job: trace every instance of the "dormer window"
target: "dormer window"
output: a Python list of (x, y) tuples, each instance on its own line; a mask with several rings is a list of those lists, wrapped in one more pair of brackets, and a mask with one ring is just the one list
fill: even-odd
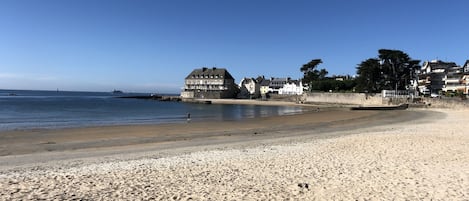
[(209, 75), (211, 76), (209, 77), (213, 79), (215, 77), (213, 75)]
[(219, 75), (216, 75), (215, 78), (219, 78)]

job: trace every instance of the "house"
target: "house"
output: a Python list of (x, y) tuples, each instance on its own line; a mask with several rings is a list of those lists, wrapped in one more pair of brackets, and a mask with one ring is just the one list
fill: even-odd
[(289, 78), (271, 78), (269, 86), (269, 92), (271, 92), (275, 94), (286, 95), (301, 95), (303, 92), (303, 86), (301, 81), (296, 80), (292, 80), (292, 79), (288, 77)]
[(202, 68), (193, 70), (185, 79), (185, 85), (183, 90), (181, 93), (181, 98), (197, 98), (214, 99), (231, 98), (235, 98), (239, 90), (235, 82), (233, 77), (226, 69), (222, 68), (215, 68), (217, 67), (209, 68), (204, 67)]
[(284, 87), (283, 86), (292, 78), (271, 78), (269, 85), (269, 92), (276, 94), (278, 94), (280, 89)]
[(267, 79), (263, 79), (260, 83), (260, 94), (262, 98), (263, 99), (264, 99), (268, 98), (268, 94), (270, 90), (270, 83), (271, 81)]
[(463, 66), (463, 73), (464, 73), (467, 74), (465, 73), (469, 74), (469, 60), (466, 60), (465, 64)]
[(238, 95), (238, 98), (247, 98), (252, 99), (259, 98), (260, 96), (260, 84), (258, 79), (250, 78), (243, 78), (240, 83), (239, 85), (240, 91)]
[(445, 87), (445, 82), (446, 74), (450, 68), (457, 67), (457, 65), (453, 62), (445, 62), (438, 60), (431, 61), (425, 61), (420, 70), (418, 84), (419, 92), (424, 95), (437, 94), (441, 93)]
[(297, 80), (288, 80), (286, 84), (284, 84), (282, 88), (279, 89), (278, 93), (281, 95), (299, 95), (303, 94), (303, 85), (301, 81)]
[(442, 90), (443, 92), (448, 93), (452, 93), (460, 91), (461, 92), (465, 91), (465, 86), (462, 82), (461, 78), (463, 77), (463, 67), (457, 66), (452, 67), (448, 68), (446, 74), (444, 78), (445, 84)]

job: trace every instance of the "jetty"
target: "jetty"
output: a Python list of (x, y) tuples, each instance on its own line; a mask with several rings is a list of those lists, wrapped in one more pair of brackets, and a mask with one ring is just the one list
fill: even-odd
[(211, 100), (197, 99), (189, 98), (185, 98), (181, 100), (184, 102), (192, 103), (207, 104), (212, 104), (212, 101)]
[(122, 98), (139, 99), (151, 100), (164, 101), (171, 101), (178, 102), (182, 100), (180, 96), (169, 96), (151, 95), (148, 95), (144, 96), (126, 96), (116, 97), (118, 98)]

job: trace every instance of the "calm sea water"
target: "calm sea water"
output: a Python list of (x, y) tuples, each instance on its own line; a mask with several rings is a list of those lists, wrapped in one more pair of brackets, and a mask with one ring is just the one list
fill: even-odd
[(187, 113), (190, 113), (193, 121), (218, 120), (227, 121), (270, 116), (294, 114), (303, 112), (301, 107), (281, 106), (228, 105), (220, 105), (214, 104), (210, 105), (178, 102), (162, 102), (149, 100), (129, 99), (116, 98), (116, 96), (137, 95), (143, 94), (118, 94), (98, 92), (27, 91), (25, 90), (0, 90), (0, 131), (11, 130), (18, 130), (44, 128), (50, 129), (57, 128), (80, 127), (110, 125), (150, 124), (173, 123), (182, 123), (186, 122)]

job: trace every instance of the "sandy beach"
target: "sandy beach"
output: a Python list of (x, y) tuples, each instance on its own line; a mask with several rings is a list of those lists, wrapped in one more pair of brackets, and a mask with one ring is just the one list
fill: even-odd
[(464, 131), (469, 130), (467, 110), (415, 109), (404, 111), (359, 111), (353, 112), (343, 109), (332, 109), (296, 115), (232, 122), (197, 122), (181, 125), (135, 126), (125, 126), (47, 131), (20, 131), (1, 133), (0, 200), (74, 199), (109, 200), (123, 199), (140, 200), (469, 200), (469, 135)]

